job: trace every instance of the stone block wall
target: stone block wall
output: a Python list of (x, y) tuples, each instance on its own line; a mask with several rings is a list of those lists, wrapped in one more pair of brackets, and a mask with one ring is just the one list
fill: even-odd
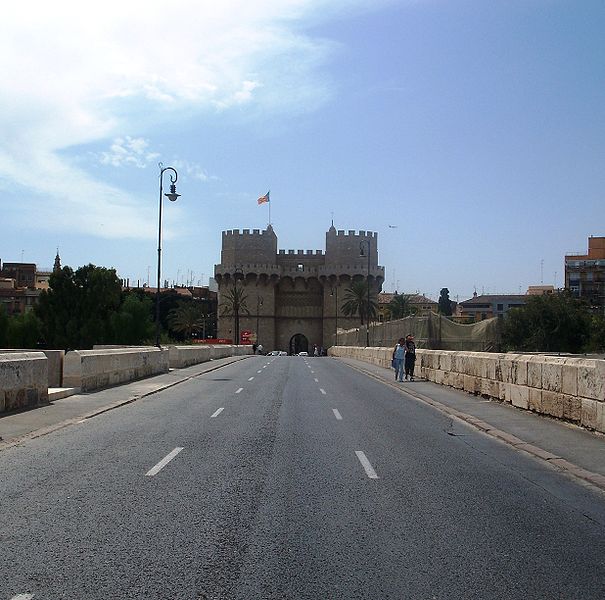
[(170, 368), (183, 368), (215, 359), (233, 356), (252, 355), (252, 346), (218, 345), (202, 345), (194, 346), (189, 345), (185, 346), (169, 346), (169, 362)]
[(169, 372), (169, 350), (152, 347), (142, 348), (99, 349), (89, 350), (76, 350), (68, 352), (65, 357), (64, 364), (63, 382), (64, 386), (78, 388), (84, 392), (128, 382), (159, 374)]
[[(64, 350), (41, 350), (40, 352), (44, 353), (48, 361), (48, 387), (53, 388), (62, 387), (63, 363), (65, 352)], [(0, 349), (0, 353), (26, 353), (34, 351), (29, 349)]]
[[(562, 419), (605, 433), (605, 360), (543, 356), (539, 355), (505, 354), (417, 349), (416, 372), (427, 380), (488, 398), (494, 398), (520, 408)], [(345, 346), (334, 346), (329, 349), (329, 355), (353, 358), (388, 368), (391, 366), (392, 348), (368, 348)]]
[(48, 360), (42, 352), (26, 352), (18, 353), (12, 352), (10, 353), (0, 353), (0, 413), (27, 408), (31, 408), (48, 403)]

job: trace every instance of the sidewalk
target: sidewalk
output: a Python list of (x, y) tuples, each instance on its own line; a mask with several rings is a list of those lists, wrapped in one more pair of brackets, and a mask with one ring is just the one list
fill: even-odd
[(353, 359), (337, 358), (342, 362), (375, 378), (455, 418), (459, 419), (520, 450), (524, 451), (600, 488), (605, 490), (605, 436), (562, 421), (556, 420), (497, 401), (487, 399), (420, 379), (401, 383), (394, 381), (394, 370)]
[(65, 398), (53, 399), (49, 405), (0, 417), (0, 451), (8, 447), (16, 445), (22, 440), (35, 438), (140, 399), (221, 367), (246, 358), (246, 356), (219, 359), (181, 369), (173, 370), (168, 373), (89, 393), (71, 395)]

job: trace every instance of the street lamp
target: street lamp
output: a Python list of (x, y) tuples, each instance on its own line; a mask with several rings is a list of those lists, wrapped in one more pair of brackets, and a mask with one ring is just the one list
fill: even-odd
[(333, 287), (332, 286), (330, 296), (334, 296), (335, 298), (335, 332), (334, 345), (337, 346), (337, 341), (338, 319), (338, 285), (337, 285)]
[(369, 347), (369, 331), (370, 309), (370, 240), (368, 239), (360, 242), (360, 256), (363, 257), (364, 255), (364, 245), (368, 244), (367, 245), (368, 269), (367, 292), (367, 309), (366, 332), (366, 347)]
[(239, 318), (240, 300), (238, 295), (237, 286), (237, 274), (243, 274), (243, 270), (238, 267), (234, 269), (234, 303), (233, 310), (234, 308), (235, 330), (235, 344), (239, 346), (240, 340), (240, 327)]
[(257, 310), (256, 337), (256, 343), (258, 347), (259, 341), (259, 319), (260, 309), (263, 305), (263, 299), (261, 296), (257, 296)]
[(172, 167), (163, 167), (163, 163), (159, 163), (160, 172), (159, 179), (160, 183), (159, 190), (159, 222), (158, 245), (157, 276), (156, 303), (156, 346), (160, 348), (160, 293), (161, 271), (161, 253), (162, 231), (162, 207), (163, 185), (163, 174), (167, 171), (171, 171), (170, 176), (171, 183), (170, 188), (170, 193), (163, 194), (172, 202), (175, 202), (180, 195), (176, 191), (176, 184), (178, 177), (177, 171)]

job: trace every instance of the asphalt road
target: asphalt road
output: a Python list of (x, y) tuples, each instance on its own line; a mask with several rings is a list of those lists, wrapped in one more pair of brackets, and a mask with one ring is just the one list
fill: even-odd
[(0, 452), (0, 600), (192, 599), (601, 599), (605, 597), (605, 495), (570, 479), (545, 464), (476, 431), (335, 360), (326, 358), (251, 357), (99, 416)]

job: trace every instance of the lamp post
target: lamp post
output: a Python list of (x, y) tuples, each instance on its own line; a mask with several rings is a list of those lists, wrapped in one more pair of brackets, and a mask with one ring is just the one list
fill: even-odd
[(368, 239), (360, 242), (360, 256), (363, 257), (364, 255), (364, 245), (368, 244), (367, 245), (368, 269), (367, 292), (367, 308), (366, 331), (366, 347), (369, 347), (369, 331), (370, 309), (370, 244), (370, 240)]
[(333, 287), (332, 286), (330, 295), (335, 297), (335, 332), (334, 345), (337, 346), (337, 340), (338, 318), (338, 308), (339, 310), (338, 301), (338, 285), (337, 285)]
[(235, 333), (235, 344), (239, 346), (240, 340), (240, 326), (239, 319), (240, 299), (238, 295), (237, 286), (237, 278), (238, 274), (243, 274), (243, 270), (238, 267), (234, 269), (234, 305)]
[(157, 271), (156, 306), (156, 346), (160, 348), (160, 294), (161, 272), (161, 253), (162, 231), (162, 212), (163, 180), (163, 176), (166, 171), (171, 171), (170, 176), (171, 184), (169, 193), (164, 194), (171, 202), (175, 202), (180, 195), (176, 191), (176, 184), (178, 177), (177, 171), (172, 167), (163, 167), (163, 163), (159, 163), (160, 172), (159, 179), (159, 217), (158, 248)]
[(263, 299), (261, 296), (257, 296), (257, 308), (256, 329), (256, 343), (258, 347), (259, 341), (259, 319), (260, 309), (263, 305)]

